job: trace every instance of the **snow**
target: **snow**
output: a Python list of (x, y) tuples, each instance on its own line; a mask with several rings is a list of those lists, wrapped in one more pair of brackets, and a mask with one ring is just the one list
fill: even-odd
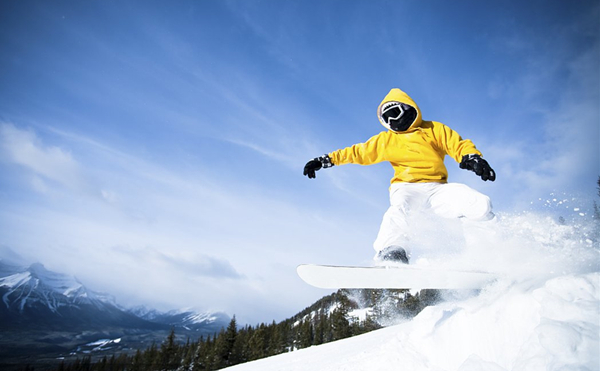
[(528, 283), (506, 285), (506, 282), (498, 282), (479, 295), (462, 301), (445, 303), (427, 308), (411, 321), (348, 339), (300, 350), (229, 368), (230, 371), (311, 370), (348, 370), (401, 370), (422, 371), (454, 370), (463, 371), (478, 370), (502, 371), (559, 370), (600, 370), (599, 324), (600, 274), (596, 273), (563, 276), (547, 281), (544, 285), (531, 287)]
[(41, 303), (55, 313), (61, 306), (82, 304), (82, 303), (99, 305), (103, 303), (115, 305), (114, 298), (108, 295), (87, 290), (76, 278), (68, 275), (49, 271), (40, 263), (35, 263), (27, 267), (9, 266), (0, 259), (0, 273), (8, 275), (0, 278), (0, 287), (7, 291), (2, 298), (3, 303), (7, 308), (14, 304), (22, 311), (30, 303)]
[(27, 281), (31, 278), (31, 274), (28, 272), (20, 272), (22, 273), (17, 273), (9, 276), (0, 278), (0, 287), (12, 288), (20, 285)]
[(349, 317), (353, 317), (357, 319), (359, 321), (365, 321), (367, 318), (367, 316), (372, 315), (372, 309), (370, 308), (366, 308), (362, 309), (356, 309), (349, 312), (348, 315)]
[[(598, 234), (598, 224), (581, 222), (564, 225), (541, 215), (522, 214), (503, 219), (497, 227), (497, 242), (482, 250), (466, 249), (455, 257), (443, 257), (444, 263), (457, 264), (477, 264), (488, 269), (494, 269), (502, 277), (479, 292), (448, 292), (446, 300), (437, 305), (426, 308), (411, 320), (359, 336), (231, 367), (228, 371), (299, 371), (308, 370), (333, 371), (388, 370), (433, 371), (509, 371), (566, 370), (589, 371), (600, 370), (600, 280)], [(423, 253), (429, 264), (436, 264), (434, 256)]]
[(48, 271), (41, 263), (34, 263), (28, 268), (22, 268), (18, 271), (4, 277), (0, 277), (0, 286), (4, 287), (9, 290), (14, 290), (25, 284), (29, 284), (34, 287), (42, 282), (46, 290), (67, 296), (79, 293), (84, 286), (74, 278), (67, 275)]
[(116, 339), (100, 339), (96, 341), (88, 343), (83, 346), (78, 347), (77, 351), (71, 353), (71, 355), (75, 355), (79, 352), (86, 354), (90, 354), (94, 352), (98, 352), (107, 350), (111, 349), (111, 345), (115, 345), (120, 343), (122, 339), (118, 338)]
[(88, 346), (99, 346), (101, 347), (111, 343), (113, 343), (117, 344), (121, 342), (121, 338), (116, 338), (118, 339), (102, 339), (86, 344)]
[(209, 312), (197, 313), (192, 312), (192, 314), (191, 314), (184, 319), (189, 323), (197, 324), (208, 323), (212, 323), (219, 319), (214, 314)]

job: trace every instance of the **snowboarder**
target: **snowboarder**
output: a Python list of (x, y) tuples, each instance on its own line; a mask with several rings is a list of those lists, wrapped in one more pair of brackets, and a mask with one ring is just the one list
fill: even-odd
[(448, 155), (458, 162), (460, 167), (474, 172), (485, 181), (495, 181), (496, 174), (470, 139), (464, 139), (455, 131), (439, 122), (423, 120), (420, 109), (412, 99), (402, 90), (394, 88), (387, 95), (377, 109), (377, 115), (380, 122), (387, 130), (376, 135), (366, 141), (310, 160), (304, 167), (304, 175), (314, 179), (316, 170), (349, 163), (368, 165), (386, 161), (392, 165), (394, 172), (389, 191), (391, 205), (384, 215), (374, 246), (376, 251), (375, 260), (382, 261), (398, 261), (408, 264), (410, 256), (407, 245), (410, 233), (409, 222), (410, 212), (418, 209), (427, 209), (442, 217), (453, 218), (464, 218), (468, 220), (485, 221), (495, 219), (489, 197), (463, 184), (447, 182), (448, 173), (444, 163), (444, 157)]

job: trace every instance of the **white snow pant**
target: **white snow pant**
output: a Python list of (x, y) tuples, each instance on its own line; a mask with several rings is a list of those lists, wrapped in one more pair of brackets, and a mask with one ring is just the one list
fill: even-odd
[(491, 202), (487, 196), (463, 184), (455, 183), (394, 183), (390, 188), (390, 206), (384, 215), (377, 238), (374, 244), (374, 249), (378, 252), (390, 246), (400, 246), (406, 249), (410, 234), (409, 221), (411, 212), (419, 210), (429, 210), (437, 215), (447, 218), (462, 218), (466, 221), (486, 221), (494, 219)]

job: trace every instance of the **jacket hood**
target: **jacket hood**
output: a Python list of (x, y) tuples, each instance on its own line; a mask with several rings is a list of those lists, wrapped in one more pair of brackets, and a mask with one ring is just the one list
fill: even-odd
[(406, 104), (414, 107), (417, 112), (417, 115), (413, 122), (406, 131), (409, 131), (421, 125), (422, 119), (421, 112), (417, 104), (413, 101), (411, 97), (403, 91), (397, 88), (392, 88), (383, 100), (378, 107), (377, 112), (377, 116), (380, 123), (389, 130), (391, 130), (389, 126), (384, 121), (381, 116), (382, 107), (389, 102), (397, 102)]

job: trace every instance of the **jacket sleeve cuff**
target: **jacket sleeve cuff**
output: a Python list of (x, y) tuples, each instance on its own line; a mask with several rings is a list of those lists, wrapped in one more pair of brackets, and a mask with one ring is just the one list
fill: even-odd
[(330, 157), (329, 154), (324, 154), (324, 155), (319, 157), (318, 159), (321, 163), (323, 168), (329, 168), (333, 166), (334, 166)]

